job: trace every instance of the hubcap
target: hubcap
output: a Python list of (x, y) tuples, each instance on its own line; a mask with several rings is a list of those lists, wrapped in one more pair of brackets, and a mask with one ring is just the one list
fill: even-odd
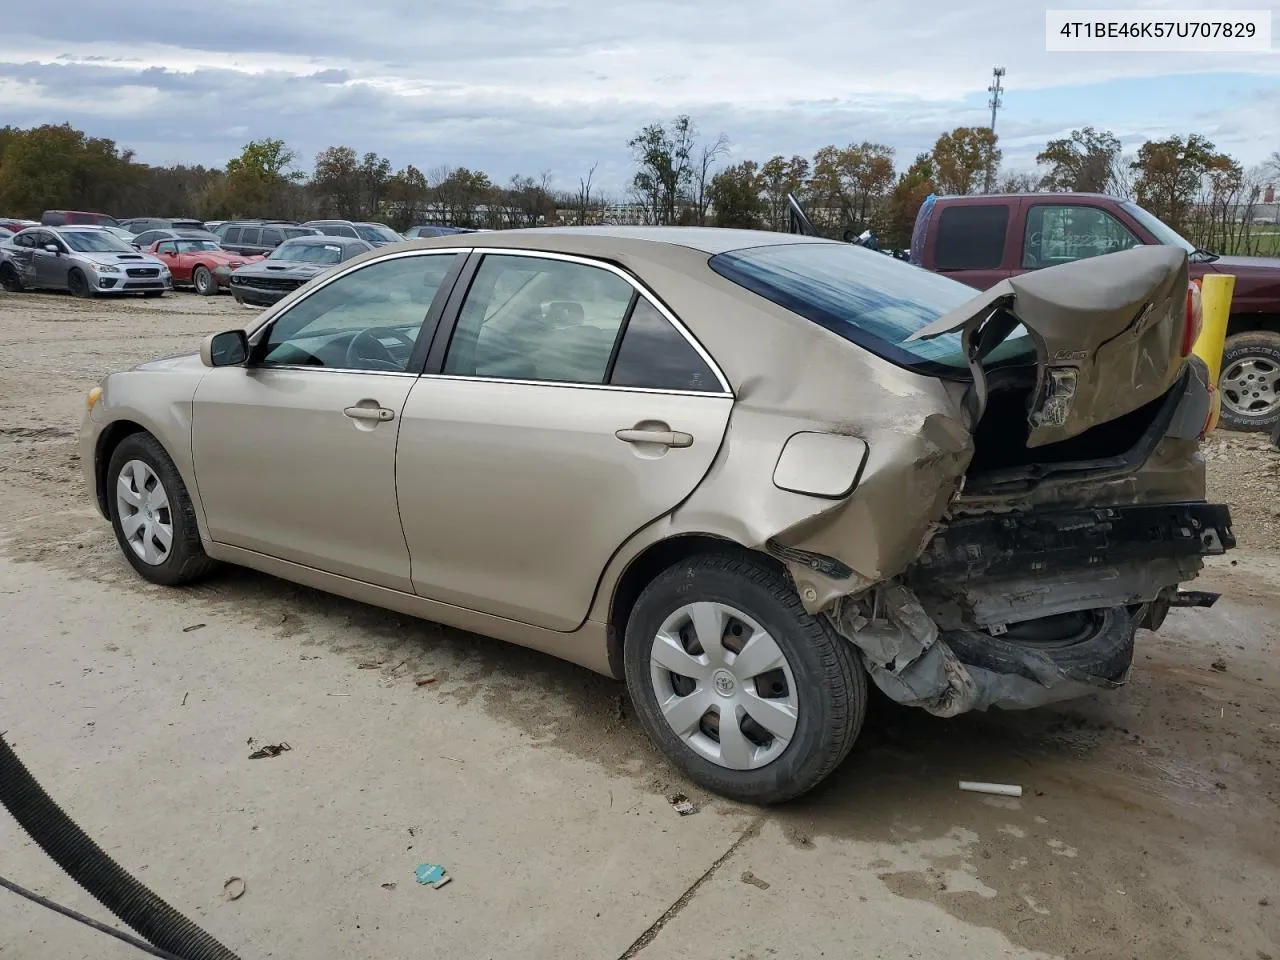
[(1224, 371), (1220, 381), (1222, 403), (1237, 415), (1252, 418), (1266, 418), (1280, 410), (1280, 365), (1265, 357), (1253, 356), (1240, 359), (1233, 363)]
[(172, 546), (173, 528), (171, 509), (167, 494), (159, 478), (152, 468), (140, 460), (130, 460), (121, 468), (116, 487), (116, 502), (120, 525), (126, 541), (137, 557), (150, 565), (161, 565), (168, 557)]
[(659, 708), (669, 726), (692, 750), (713, 763), (735, 770), (760, 769), (780, 756), (794, 736), (799, 710), (795, 679), (781, 647), (765, 629), (740, 610), (718, 602), (697, 602), (680, 607), (665, 620), (654, 640), (651, 652), (651, 679)]

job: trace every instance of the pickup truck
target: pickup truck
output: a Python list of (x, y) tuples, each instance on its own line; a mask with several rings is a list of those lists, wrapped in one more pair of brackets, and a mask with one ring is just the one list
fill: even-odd
[(1005, 278), (1033, 270), (1143, 245), (1181, 246), (1188, 253), (1192, 279), (1216, 272), (1232, 274), (1236, 279), (1220, 380), (1222, 424), (1238, 430), (1273, 431), (1280, 423), (1280, 258), (1224, 257), (1197, 248), (1162, 221), (1133, 202), (1099, 194), (1043, 193), (969, 196), (929, 196), (922, 205), (915, 222), (909, 261), (984, 291)]

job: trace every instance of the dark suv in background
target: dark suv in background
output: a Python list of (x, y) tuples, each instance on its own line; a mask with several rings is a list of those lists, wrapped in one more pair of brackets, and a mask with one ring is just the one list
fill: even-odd
[(286, 240), (300, 237), (321, 235), (319, 230), (306, 226), (301, 226), (289, 221), (229, 221), (219, 225), (214, 232), (225, 250), (244, 255), (268, 254)]

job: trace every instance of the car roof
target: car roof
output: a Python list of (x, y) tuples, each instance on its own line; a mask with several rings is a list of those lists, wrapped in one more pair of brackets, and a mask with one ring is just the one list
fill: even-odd
[(295, 245), (351, 245), (356, 244), (368, 246), (367, 241), (355, 238), (317, 235), (308, 235), (287, 239), (284, 244)]
[(627, 248), (640, 249), (647, 245), (660, 244), (712, 255), (743, 249), (795, 244), (840, 244), (840, 242), (817, 237), (756, 230), (700, 227), (638, 227), (601, 225), (533, 228), (459, 234), (408, 241), (415, 244), (438, 246), (507, 246), (533, 250), (544, 249), (563, 252), (576, 252), (586, 256), (607, 257), (611, 251)]

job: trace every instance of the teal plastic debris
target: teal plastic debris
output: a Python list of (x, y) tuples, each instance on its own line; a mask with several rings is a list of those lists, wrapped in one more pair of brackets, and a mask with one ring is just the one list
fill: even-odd
[(448, 883), (451, 879), (447, 874), (443, 866), (435, 864), (420, 864), (416, 869), (415, 874), (418, 883), (439, 888)]

